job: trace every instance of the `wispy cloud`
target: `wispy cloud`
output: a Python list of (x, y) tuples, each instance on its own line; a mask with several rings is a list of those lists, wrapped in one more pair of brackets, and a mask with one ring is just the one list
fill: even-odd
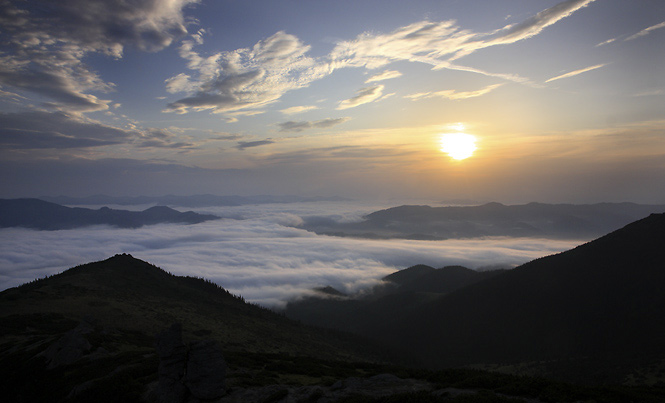
[(465, 91), (447, 90), (432, 92), (417, 93), (408, 95), (404, 97), (414, 101), (422, 99), (431, 98), (438, 98), (436, 97), (444, 98), (452, 100), (458, 100), (472, 98), (481, 96), (486, 94), (503, 85), (501, 84), (494, 84), (475, 91)]
[(341, 118), (329, 118), (321, 120), (315, 121), (289, 121), (277, 124), (280, 128), (279, 132), (299, 132), (310, 129), (315, 128), (327, 128), (335, 126), (343, 123), (351, 119), (347, 117)]
[(509, 25), (490, 33), (477, 33), (459, 28), (455, 21), (447, 21), (437, 22), (423, 21), (399, 28), (388, 34), (377, 34), (365, 33), (350, 41), (340, 42), (331, 53), (330, 57), (337, 65), (363, 66), (370, 69), (379, 68), (395, 61), (405, 60), (429, 64), (439, 68), (449, 68), (452, 61), (487, 47), (510, 44), (538, 35), (542, 30), (571, 15), (576, 11), (589, 5), (596, 0), (569, 0), (564, 1), (529, 18), (519, 24)]
[(398, 71), (394, 70), (387, 70), (372, 76), (365, 81), (365, 83), (375, 82), (380, 81), (386, 80), (399, 77), (402, 76), (402, 73)]
[(381, 97), (383, 93), (384, 85), (378, 85), (374, 86), (368, 87), (363, 88), (358, 91), (356, 96), (346, 100), (340, 102), (337, 108), (338, 110), (342, 110), (357, 107), (357, 106), (375, 101)]
[(130, 144), (142, 148), (191, 148), (196, 145), (180, 133), (176, 133), (171, 130), (162, 128), (140, 128), (133, 126), (126, 128), (117, 128), (77, 114), (69, 114), (62, 112), (33, 111), (17, 113), (0, 113), (0, 147), (4, 149), (77, 149), (98, 147), (122, 144)]
[(270, 139), (266, 139), (266, 140), (253, 141), (247, 142), (238, 142), (237, 149), (242, 150), (249, 148), (257, 147), (265, 145), (267, 145), (275, 143), (276, 142)]
[(653, 31), (659, 29), (665, 28), (665, 21), (658, 24), (648, 27), (637, 33), (626, 38), (625, 41), (629, 41), (645, 36), (649, 34)]
[(298, 114), (300, 113), (307, 112), (307, 111), (319, 109), (319, 107), (311, 105), (306, 105), (308, 106), (295, 106), (280, 110), (280, 112), (286, 115)]
[(618, 40), (618, 36), (617, 38), (612, 38), (597, 44), (595, 47), (599, 47), (607, 45), (612, 43)]
[[(422, 21), (401, 27), (387, 34), (364, 33), (352, 40), (338, 42), (328, 56), (317, 58), (307, 56), (310, 46), (303, 43), (295, 36), (281, 31), (249, 48), (217, 53), (205, 58), (194, 50), (203, 40), (201, 36), (184, 42), (180, 50), (180, 56), (187, 60), (191, 72), (175, 75), (166, 81), (167, 91), (174, 93), (187, 93), (184, 97), (166, 106), (165, 112), (185, 113), (206, 110), (221, 113), (262, 108), (278, 100), (287, 92), (306, 87), (313, 82), (329, 75), (335, 70), (348, 67), (380, 68), (397, 61), (406, 61), (429, 64), (435, 69), (448, 69), (469, 72), (528, 84), (528, 79), (509, 73), (496, 73), (475, 68), (457, 65), (453, 61), (483, 48), (514, 43), (537, 35), (543, 30), (596, 0), (566, 0), (518, 24), (510, 25), (488, 33), (477, 33), (459, 27), (455, 21)], [(341, 102), (337, 109), (345, 109), (379, 100), (384, 86), (373, 86), (362, 89), (357, 96)], [(366, 82), (371, 83), (397, 77), (402, 74), (395, 70), (388, 70), (370, 77)]]
[(650, 89), (652, 90), (648, 90), (636, 93), (632, 96), (636, 97), (655, 96), (657, 96), (665, 94), (665, 91), (662, 89)]
[(601, 68), (607, 65), (608, 64), (600, 64), (596, 65), (580, 69), (559, 75), (551, 78), (545, 81), (545, 83), (551, 82), (557, 80), (572, 77), (590, 71)]

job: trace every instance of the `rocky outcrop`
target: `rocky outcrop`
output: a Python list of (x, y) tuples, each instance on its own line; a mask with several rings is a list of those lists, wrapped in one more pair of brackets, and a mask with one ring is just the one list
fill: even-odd
[(307, 386), (273, 385), (257, 388), (235, 389), (228, 395), (217, 401), (221, 402), (260, 402), (265, 401), (287, 403), (292, 403), (309, 401), (323, 403), (329, 403), (361, 396), (369, 400), (382, 398), (390, 396), (423, 393), (434, 396), (449, 396), (448, 390), (436, 390), (435, 385), (425, 381), (410, 379), (403, 379), (391, 374), (381, 374), (366, 378), (351, 377), (339, 381), (330, 386), (323, 386), (319, 385)]
[(191, 394), (198, 399), (214, 399), (224, 395), (225, 391), (226, 365), (221, 349), (215, 341), (211, 340), (203, 340), (190, 344), (188, 353), (185, 376), (185, 384)]
[(180, 324), (173, 324), (170, 328), (156, 335), (156, 347), (160, 362), (158, 372), (157, 400), (161, 403), (180, 403), (185, 402), (191, 398), (205, 400), (217, 399), (225, 395), (226, 364), (220, 346), (214, 340), (205, 340), (194, 342), (187, 346), (182, 342), (182, 328)]
[(85, 336), (94, 332), (94, 319), (90, 317), (85, 317), (79, 325), (75, 328), (66, 333), (59, 339), (53, 343), (44, 351), (39, 355), (46, 358), (48, 364), (47, 368), (51, 369), (74, 363), (92, 350), (92, 346)]

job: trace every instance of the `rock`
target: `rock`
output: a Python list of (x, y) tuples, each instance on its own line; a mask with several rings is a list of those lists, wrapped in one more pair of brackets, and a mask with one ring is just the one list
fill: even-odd
[(186, 387), (183, 382), (187, 360), (187, 350), (182, 341), (182, 328), (180, 324), (173, 324), (170, 328), (156, 335), (156, 347), (159, 358), (159, 365), (158, 372), (159, 380), (157, 388), (157, 398), (160, 403), (180, 403), (185, 401), (188, 392)]
[(159, 403), (179, 403), (186, 402), (189, 398), (207, 400), (220, 398), (226, 394), (226, 387), (225, 383), (227, 367), (219, 344), (212, 340), (203, 340), (194, 342), (187, 346), (182, 342), (182, 328), (180, 324), (174, 324), (168, 329), (156, 335), (156, 347), (160, 361), (158, 374), (159, 378), (156, 394)]
[(203, 340), (190, 344), (186, 370), (185, 384), (194, 397), (200, 399), (215, 399), (225, 395), (226, 364), (220, 346), (214, 340)]
[(93, 348), (84, 335), (94, 332), (94, 319), (90, 317), (85, 317), (79, 325), (65, 334), (59, 339), (53, 343), (43, 352), (39, 354), (47, 359), (48, 364), (47, 368), (51, 369), (74, 363), (88, 353)]

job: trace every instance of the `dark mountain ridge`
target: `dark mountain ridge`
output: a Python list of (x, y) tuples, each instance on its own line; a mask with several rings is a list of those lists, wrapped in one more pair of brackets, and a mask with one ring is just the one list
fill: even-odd
[(131, 211), (111, 209), (106, 206), (96, 210), (78, 207), (74, 208), (64, 206), (37, 199), (0, 199), (0, 228), (7, 227), (23, 227), (44, 230), (70, 229), (80, 227), (96, 225), (108, 225), (123, 228), (136, 228), (146, 225), (152, 225), (162, 223), (171, 223), (194, 224), (220, 218), (215, 216), (200, 214), (191, 211), (180, 212), (165, 206), (155, 206), (142, 211)]
[[(408, 348), (431, 366), (450, 366), (486, 363), (551, 362), (549, 370), (554, 376), (618, 381), (632, 370), (650, 365), (661, 366), (665, 361), (665, 293), (665, 214), (653, 214), (619, 230), (569, 251), (535, 260), (503, 274), (458, 290), (421, 308), (415, 315), (397, 319), (375, 330), (382, 339)], [(557, 364), (566, 370), (556, 369)]]
[(397, 317), (407, 317), (432, 301), (456, 290), (503, 273), (504, 270), (482, 272), (476, 271), (460, 266), (448, 266), (438, 269), (425, 265), (417, 265), (396, 272), (384, 277), (382, 283), (369, 290), (365, 290), (357, 295), (347, 295), (339, 293), (321, 292), (289, 302), (284, 310), (285, 316), (318, 326), (353, 332), (378, 339), (377, 330)]
[(398, 285), (373, 300), (305, 299), (288, 304), (286, 315), (311, 323), (353, 331), (378, 339), (419, 359), (423, 365), (433, 368), (474, 365), (484, 368), (502, 368), (507, 371), (533, 373), (569, 380), (591, 382), (623, 382), (638, 375), (665, 381), (665, 287), (665, 214), (653, 214), (614, 232), (565, 252), (534, 260), (519, 267), (466, 283), (475, 276), (466, 268), (452, 267), (437, 270), (421, 264), (385, 277)]

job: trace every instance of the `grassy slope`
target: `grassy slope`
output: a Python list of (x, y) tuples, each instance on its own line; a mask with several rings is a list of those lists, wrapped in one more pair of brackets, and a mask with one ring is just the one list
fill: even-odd
[[(0, 293), (0, 388), (8, 401), (65, 401), (128, 402), (144, 400), (146, 387), (155, 383), (158, 360), (155, 353), (153, 335), (177, 320), (183, 324), (185, 339), (212, 338), (220, 342), (230, 369), (228, 383), (231, 388), (257, 387), (274, 384), (289, 385), (330, 385), (337, 380), (352, 376), (361, 377), (387, 372), (400, 376), (424, 379), (438, 386), (481, 390), (477, 397), (461, 398), (457, 401), (512, 401), (495, 394), (540, 398), (544, 401), (576, 401), (593, 398), (599, 401), (660, 401), (665, 395), (661, 389), (597, 389), (554, 383), (550, 381), (465, 370), (425, 371), (374, 363), (376, 350), (355, 338), (301, 325), (267, 310), (248, 304), (206, 280), (173, 276), (149, 264), (125, 255), (71, 269), (61, 274)], [(97, 319), (94, 332), (86, 336), (92, 345), (92, 353), (70, 365), (47, 370), (45, 359), (38, 354), (78, 324), (85, 314)], [(432, 396), (412, 394), (391, 400), (380, 400), (358, 397), (348, 401), (440, 401)]]

